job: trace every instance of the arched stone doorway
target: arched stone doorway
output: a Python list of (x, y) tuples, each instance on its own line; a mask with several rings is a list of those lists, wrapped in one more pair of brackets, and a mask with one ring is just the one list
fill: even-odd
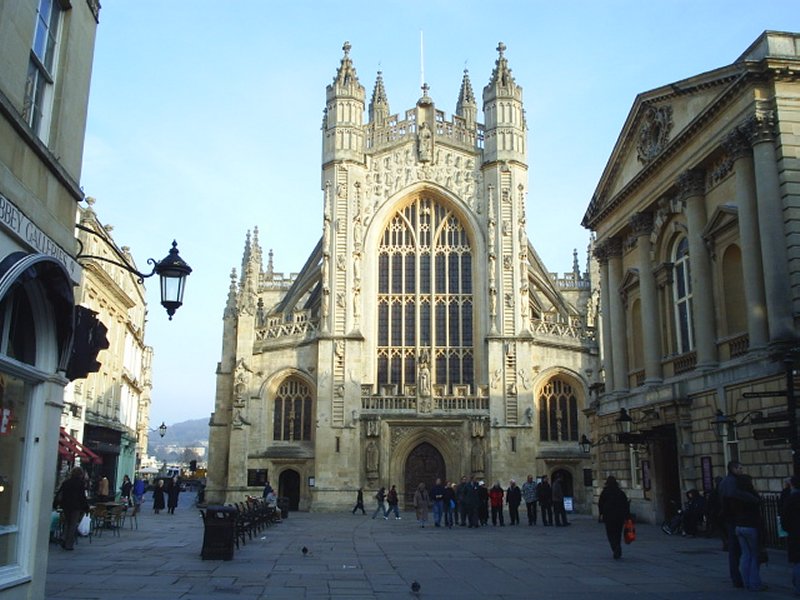
[(300, 496), (300, 476), (298, 472), (292, 469), (288, 469), (280, 473), (278, 487), (278, 497), (287, 497), (289, 500), (289, 510), (298, 511)]
[(429, 490), (437, 478), (441, 478), (443, 482), (446, 481), (446, 468), (444, 458), (437, 448), (428, 442), (423, 442), (416, 446), (409, 454), (405, 464), (404, 473), (404, 498), (407, 506), (413, 505), (413, 497), (419, 483), (424, 483)]
[(552, 485), (559, 475), (562, 479), (562, 489), (564, 497), (570, 497), (574, 499), (574, 485), (572, 473), (565, 469), (557, 469), (552, 474), (550, 480)]

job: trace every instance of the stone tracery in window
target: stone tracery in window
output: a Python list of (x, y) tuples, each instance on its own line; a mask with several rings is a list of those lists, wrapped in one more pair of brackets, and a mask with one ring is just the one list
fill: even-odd
[(419, 197), (396, 213), (385, 228), (378, 249), (378, 314), (377, 374), (379, 384), (397, 384), (400, 390), (417, 382), (418, 358), (425, 352), (431, 356), (431, 378), (434, 383), (449, 386), (456, 384), (473, 384), (473, 330), (472, 251), (466, 231), (457, 217), (444, 206), (427, 197)]
[(277, 441), (311, 441), (311, 430), (313, 401), (310, 387), (303, 381), (293, 376), (283, 381), (279, 387), (274, 401), (273, 424), (273, 439)]
[(578, 402), (572, 386), (564, 380), (556, 378), (549, 381), (542, 390), (539, 396), (539, 424), (541, 441), (575, 441), (579, 440), (578, 431)]

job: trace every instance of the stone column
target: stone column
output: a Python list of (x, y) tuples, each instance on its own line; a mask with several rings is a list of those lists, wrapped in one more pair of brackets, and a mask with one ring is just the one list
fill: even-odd
[(736, 194), (735, 198), (738, 209), (738, 224), (741, 247), (743, 285), (745, 297), (749, 343), (750, 350), (766, 347), (768, 337), (767, 312), (764, 285), (764, 277), (756, 200), (755, 181), (751, 147), (749, 142), (740, 130), (736, 129), (724, 140), (724, 147), (733, 161), (735, 176)]
[(608, 259), (608, 278), (611, 331), (612, 359), (614, 391), (628, 391), (627, 331), (625, 313), (620, 290), (622, 279), (622, 243), (620, 239), (614, 238), (608, 240), (606, 248)]
[(634, 214), (630, 220), (632, 230), (637, 239), (638, 253), (639, 284), (642, 310), (641, 311), (645, 376), (645, 384), (656, 384), (662, 381), (661, 357), (660, 320), (658, 312), (657, 290), (652, 261), (652, 246), (650, 238), (653, 228), (653, 213), (643, 212)]
[(760, 234), (762, 263), (764, 267), (764, 279), (770, 345), (793, 339), (792, 300), (790, 294), (786, 235), (783, 222), (784, 218), (777, 164), (777, 159), (774, 145), (775, 133), (774, 111), (757, 107), (755, 114), (748, 119), (742, 129), (752, 144), (757, 198), (758, 225)]
[(712, 284), (712, 276), (708, 251), (702, 235), (707, 221), (705, 202), (705, 172), (700, 169), (689, 169), (679, 176), (678, 183), (682, 199), (686, 207), (692, 291), (692, 313), (698, 369), (710, 369), (718, 364), (716, 340), (715, 313)]
[(612, 329), (610, 303), (608, 258), (606, 248), (606, 244), (596, 244), (594, 251), (594, 255), (598, 261), (600, 269), (600, 277), (601, 305), (600, 309), (601, 321), (601, 330), (602, 356), (603, 360), (606, 390), (611, 391), (614, 389), (613, 362), (611, 334)]

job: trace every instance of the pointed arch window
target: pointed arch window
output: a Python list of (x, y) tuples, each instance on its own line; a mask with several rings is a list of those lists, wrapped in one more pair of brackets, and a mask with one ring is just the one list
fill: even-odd
[(379, 384), (397, 384), (399, 388), (416, 383), (418, 357), (426, 354), (430, 357), (431, 379), (434, 383), (448, 385), (474, 383), (473, 362), (473, 330), (472, 251), (466, 231), (457, 216), (446, 207), (427, 197), (418, 197), (394, 215), (384, 230), (378, 247), (377, 348), (377, 378)]
[(677, 350), (678, 354), (684, 354), (694, 349), (694, 335), (693, 328), (691, 274), (688, 239), (682, 236), (675, 245), (673, 254), (674, 274), (673, 296), (675, 325)]
[(562, 379), (556, 378), (549, 381), (542, 390), (539, 397), (539, 417), (540, 441), (578, 441), (578, 401), (575, 393), (571, 385)]
[(273, 439), (277, 441), (311, 441), (311, 431), (313, 400), (310, 387), (297, 377), (290, 377), (280, 384), (274, 402), (273, 425)]

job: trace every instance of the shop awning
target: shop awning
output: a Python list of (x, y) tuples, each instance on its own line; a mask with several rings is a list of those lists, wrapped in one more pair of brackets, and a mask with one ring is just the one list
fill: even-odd
[(71, 462), (76, 458), (80, 458), (82, 462), (101, 464), (102, 458), (85, 446), (75, 438), (65, 431), (63, 427), (60, 430), (58, 454)]

